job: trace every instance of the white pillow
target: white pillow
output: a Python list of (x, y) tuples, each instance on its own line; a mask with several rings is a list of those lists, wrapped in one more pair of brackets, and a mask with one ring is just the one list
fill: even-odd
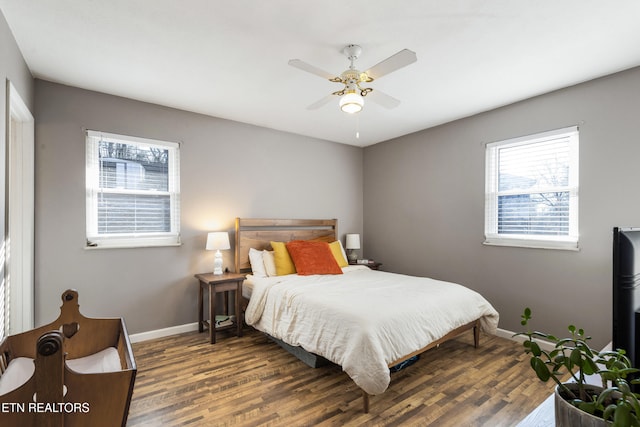
[(277, 276), (276, 268), (275, 263), (274, 252), (272, 251), (263, 250), (263, 261), (265, 268), (267, 276), (271, 277), (273, 276)]
[(260, 278), (267, 277), (267, 273), (265, 269), (265, 265), (263, 261), (263, 251), (258, 250), (254, 248), (249, 248), (249, 258), (253, 275)]
[(27, 382), (33, 375), (35, 371), (35, 364), (33, 359), (24, 357), (18, 357), (11, 360), (8, 365), (7, 368), (0, 378), (0, 395), (6, 394), (18, 388)]

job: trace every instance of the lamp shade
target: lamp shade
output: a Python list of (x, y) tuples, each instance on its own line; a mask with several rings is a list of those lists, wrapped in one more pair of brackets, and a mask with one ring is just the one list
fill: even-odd
[(345, 248), (348, 249), (360, 249), (360, 238), (359, 234), (347, 234), (346, 237)]
[(352, 114), (356, 113), (362, 110), (364, 103), (364, 98), (359, 94), (352, 92), (348, 92), (340, 98), (339, 105), (342, 111), (347, 113)]
[(230, 249), (230, 244), (228, 232), (210, 232), (207, 237), (206, 250), (225, 250)]

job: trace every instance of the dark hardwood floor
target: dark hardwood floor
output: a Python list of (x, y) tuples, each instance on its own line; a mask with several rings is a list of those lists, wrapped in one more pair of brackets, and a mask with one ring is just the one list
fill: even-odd
[(207, 334), (195, 332), (133, 344), (138, 370), (127, 426), (136, 426), (357, 426), (474, 426), (513, 427), (552, 392), (553, 384), (543, 384), (534, 375), (520, 344), (505, 339), (482, 334), (480, 348), (474, 349), (470, 332), (423, 354), (417, 363), (393, 375), (386, 393), (371, 397), (370, 413), (363, 414), (361, 391), (338, 366), (328, 366), (312, 369), (252, 328), (245, 328), (243, 337), (238, 338), (225, 332), (219, 334), (215, 345), (208, 344)]

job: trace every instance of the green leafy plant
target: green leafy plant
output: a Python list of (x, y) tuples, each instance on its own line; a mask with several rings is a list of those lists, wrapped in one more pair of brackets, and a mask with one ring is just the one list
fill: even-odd
[[(612, 422), (614, 427), (633, 426), (640, 426), (640, 395), (633, 392), (627, 379), (631, 374), (640, 372), (640, 369), (633, 368), (630, 360), (622, 349), (599, 351), (592, 349), (587, 342), (592, 338), (586, 335), (583, 329), (577, 328), (573, 325), (568, 325), (569, 335), (564, 338), (558, 338), (550, 334), (530, 330), (518, 333), (513, 336), (523, 336), (527, 338), (523, 343), (525, 353), (531, 354), (530, 363), (538, 378), (544, 382), (551, 380), (555, 382), (561, 395), (579, 409)], [(603, 391), (596, 393), (587, 382), (587, 376), (596, 374), (600, 375)], [(525, 308), (521, 322), (526, 327), (532, 318), (531, 308)], [(553, 350), (549, 351), (540, 346), (538, 339), (544, 340), (554, 345)], [(569, 381), (576, 384), (577, 392), (572, 391), (565, 383)], [(640, 380), (631, 380), (632, 384), (640, 383)]]

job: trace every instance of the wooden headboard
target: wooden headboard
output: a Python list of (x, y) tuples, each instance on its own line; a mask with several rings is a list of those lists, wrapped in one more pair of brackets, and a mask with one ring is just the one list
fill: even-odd
[(271, 249), (270, 241), (276, 241), (287, 242), (293, 240), (317, 240), (331, 242), (337, 240), (337, 219), (266, 219), (236, 218), (235, 227), (235, 272), (246, 272), (250, 270), (249, 249), (254, 248), (260, 250)]

